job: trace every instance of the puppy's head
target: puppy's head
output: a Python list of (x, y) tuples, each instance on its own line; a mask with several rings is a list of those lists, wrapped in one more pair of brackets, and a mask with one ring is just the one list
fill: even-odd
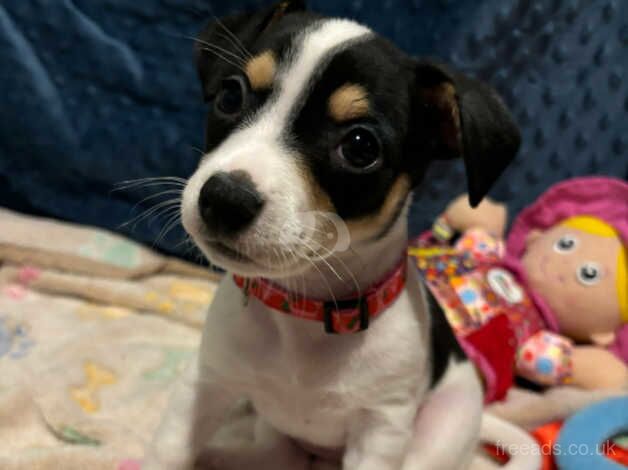
[(211, 23), (200, 35), (197, 52), (198, 70), (206, 100), (210, 103), (206, 132), (206, 153), (183, 193), (182, 224), (213, 263), (244, 275), (284, 276), (298, 273), (309, 265), (308, 257), (327, 257), (338, 240), (328, 235), (342, 225), (347, 233), (335, 233), (356, 243), (383, 238), (403, 212), (410, 190), (420, 182), (431, 160), (460, 157), (464, 158), (471, 204), (478, 204), (519, 148), (519, 132), (501, 101), (489, 87), (434, 62), (414, 60), (364, 26), (348, 20), (327, 19), (305, 11), (300, 1), (284, 1), (263, 11), (229, 17)]

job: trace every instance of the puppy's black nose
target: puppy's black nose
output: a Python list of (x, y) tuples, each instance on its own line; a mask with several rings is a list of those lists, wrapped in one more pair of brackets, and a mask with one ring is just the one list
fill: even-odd
[(201, 217), (210, 232), (225, 235), (232, 235), (248, 226), (252, 222), (262, 209), (264, 202), (262, 195), (257, 191), (253, 182), (247, 172), (240, 170), (230, 172), (219, 172), (214, 174), (204, 183), (199, 196), (199, 208)]

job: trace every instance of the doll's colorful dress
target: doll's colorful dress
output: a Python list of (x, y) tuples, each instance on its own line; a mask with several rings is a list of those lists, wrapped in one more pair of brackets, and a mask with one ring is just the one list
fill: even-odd
[(446, 244), (431, 236), (422, 237), (411, 243), (409, 251), (427, 286), (441, 306), (462, 347), (481, 372), (486, 386), (486, 401), (502, 399), (513, 382), (515, 374), (543, 385), (567, 383), (571, 374), (571, 341), (546, 329), (546, 325), (530, 297), (511, 271), (502, 263), (503, 245), (501, 241), (481, 230), (467, 231), (454, 245)]

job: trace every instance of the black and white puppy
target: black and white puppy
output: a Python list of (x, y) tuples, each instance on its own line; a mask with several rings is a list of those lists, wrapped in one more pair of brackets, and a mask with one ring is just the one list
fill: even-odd
[[(198, 42), (198, 68), (206, 99), (212, 103), (206, 130), (207, 150), (183, 194), (182, 224), (211, 262), (245, 278), (265, 277), (284, 289), (312, 299), (342, 299), (370, 289), (398, 264), (406, 249), (406, 215), (412, 189), (419, 184), (433, 159), (464, 158), (471, 204), (477, 204), (518, 151), (519, 131), (498, 96), (488, 86), (432, 62), (413, 59), (363, 25), (350, 20), (325, 18), (306, 11), (300, 1), (285, 1), (266, 10), (217, 20), (204, 29)], [(457, 345), (440, 312), (435, 311), (414, 270), (408, 266), (406, 286), (390, 306), (358, 334), (329, 335), (320, 323), (279, 313), (255, 298), (248, 298), (230, 274), (224, 277), (210, 309), (198, 357), (174, 392), (170, 406), (147, 454), (144, 468), (171, 470), (190, 468), (237, 398), (250, 398), (259, 417), (255, 433), (256, 447), (246, 451), (214, 453), (212, 466), (225, 469), (309, 469), (312, 454), (337, 454), (344, 470), (445, 469), (466, 467), (479, 437), (483, 396), (481, 382)], [(327, 236), (332, 229), (340, 231), (331, 240)], [(339, 247), (339, 238), (346, 237), (346, 246)]]

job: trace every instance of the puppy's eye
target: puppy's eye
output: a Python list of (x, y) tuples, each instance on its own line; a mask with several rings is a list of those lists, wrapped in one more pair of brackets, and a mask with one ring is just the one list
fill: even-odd
[(218, 114), (228, 118), (233, 118), (240, 114), (245, 107), (248, 90), (247, 84), (245, 82), (244, 78), (237, 76), (232, 76), (223, 80), (221, 89), (217, 95), (214, 103), (215, 109)]
[(352, 167), (361, 170), (368, 169), (377, 164), (380, 158), (380, 144), (378, 139), (372, 131), (364, 127), (359, 126), (351, 129), (343, 138), (336, 150), (337, 154)]
[(582, 284), (586, 286), (591, 286), (596, 284), (600, 281), (601, 275), (601, 269), (597, 263), (591, 262), (587, 262), (582, 265), (578, 268), (576, 273), (578, 281)]
[(577, 239), (570, 235), (565, 235), (555, 242), (554, 246), (554, 250), (559, 253), (567, 253), (572, 251), (576, 248), (577, 244)]

